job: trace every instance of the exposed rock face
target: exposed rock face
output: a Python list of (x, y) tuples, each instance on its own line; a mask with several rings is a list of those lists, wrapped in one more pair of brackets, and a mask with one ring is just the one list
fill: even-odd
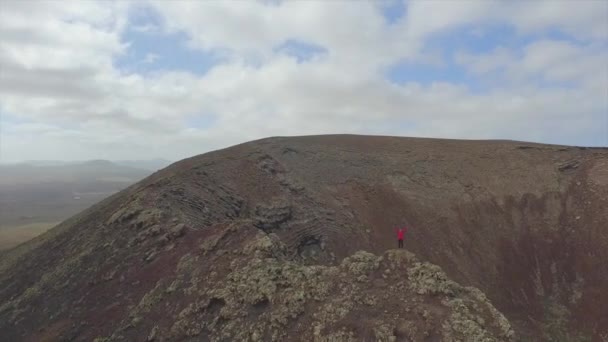
[[(100, 341), (300, 340), (305, 341), (425, 341), (600, 340), (608, 335), (608, 170), (608, 151), (506, 142), (470, 142), (378, 137), (328, 136), (267, 139), (192, 158), (175, 164), (69, 220), (43, 236), (2, 255), (0, 262), (0, 331), (7, 340), (53, 341), (57, 340)], [(396, 250), (393, 227), (406, 223), (410, 226), (405, 242), (406, 250)]]
[[(439, 267), (418, 261), (413, 254), (402, 250), (391, 250), (380, 256), (360, 251), (335, 266), (306, 266), (285, 257), (285, 246), (277, 239), (259, 233), (242, 251), (237, 253), (229, 265), (222, 266), (223, 250), (210, 249), (204, 258), (212, 261), (207, 273), (218, 278), (207, 282), (201, 273), (202, 256), (186, 254), (180, 259), (175, 280), (170, 284), (162, 279), (139, 306), (148, 307), (156, 301), (169, 301), (184, 295), (190, 303), (162, 328), (155, 326), (154, 337), (160, 340), (180, 340), (204, 336), (212, 340), (295, 340), (312, 341), (373, 339), (384, 341), (437, 339), (446, 340), (507, 341), (513, 340), (514, 332), (505, 317), (495, 309), (478, 289), (463, 287), (449, 280)], [(139, 323), (149, 320), (137, 310), (123, 326), (128, 327), (135, 320)], [(107, 340), (119, 340), (125, 338), (121, 329), (117, 329)]]

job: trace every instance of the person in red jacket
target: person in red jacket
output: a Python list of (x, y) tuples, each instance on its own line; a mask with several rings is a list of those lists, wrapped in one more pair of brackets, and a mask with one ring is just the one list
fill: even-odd
[(397, 229), (398, 248), (402, 248), (404, 247), (403, 238), (404, 240), (404, 235), (407, 230), (407, 227), (402, 227)]

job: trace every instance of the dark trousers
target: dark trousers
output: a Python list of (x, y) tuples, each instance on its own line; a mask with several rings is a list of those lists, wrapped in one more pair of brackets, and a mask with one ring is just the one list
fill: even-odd
[(398, 248), (403, 248), (404, 244), (403, 246), (403, 241), (404, 240), (400, 239), (398, 241)]

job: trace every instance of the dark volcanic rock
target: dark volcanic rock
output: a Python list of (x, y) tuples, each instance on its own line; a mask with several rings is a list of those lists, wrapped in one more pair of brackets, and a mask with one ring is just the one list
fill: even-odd
[[(7, 341), (153, 341), (258, 340), (346, 341), (350, 340), (421, 341), (601, 340), (608, 331), (608, 149), (583, 149), (499, 141), (463, 141), (351, 136), (319, 136), (291, 138), (270, 138), (183, 160), (68, 220), (47, 233), (2, 255), (0, 262), (0, 338)], [(409, 224), (404, 250), (395, 250), (394, 226)]]

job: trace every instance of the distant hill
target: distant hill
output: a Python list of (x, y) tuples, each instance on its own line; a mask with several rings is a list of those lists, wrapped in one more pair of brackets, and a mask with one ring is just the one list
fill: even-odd
[(164, 168), (170, 165), (172, 162), (168, 160), (162, 159), (152, 159), (150, 160), (118, 160), (113, 162), (116, 164), (140, 169), (144, 169), (152, 171), (156, 171)]
[(105, 179), (109, 177), (118, 177), (125, 182), (133, 182), (150, 173), (150, 170), (126, 166), (104, 160), (93, 160), (77, 163), (34, 165), (26, 163), (7, 165), (0, 165), (0, 186), (9, 186), (13, 185), (26, 186), (43, 183), (82, 183), (93, 182)]
[(78, 161), (70, 161), (50, 160), (28, 160), (21, 163), (19, 164), (25, 164), (33, 166), (59, 166), (75, 164), (82, 163)]
[[(601, 341), (608, 333), (608, 149), (559, 146), (506, 141), (465, 141), (346, 135), (264, 139), (182, 160), (93, 206), (25, 244), (0, 256), (0, 330), (5, 341), (503, 341)], [(406, 225), (405, 249), (398, 250), (394, 228)]]
[[(160, 159), (126, 160), (116, 160), (108, 161), (114, 164), (129, 167), (148, 170), (152, 171), (156, 171), (168, 166), (173, 162), (165, 159)], [(59, 166), (76, 165), (86, 163), (90, 161), (71, 161), (49, 160), (28, 160), (17, 164), (35, 166)], [(12, 165), (10, 164), (0, 164), (1, 165)], [(101, 160), (93, 160), (93, 162), (99, 161)]]
[(108, 196), (127, 187), (152, 173), (152, 170), (127, 166), (104, 160), (93, 160), (82, 162), (37, 161), (8, 165), (0, 165), (0, 230), (19, 232), (19, 236), (29, 236), (19, 231), (19, 228), (28, 229), (34, 223), (39, 227), (62, 221), (79, 212)]

